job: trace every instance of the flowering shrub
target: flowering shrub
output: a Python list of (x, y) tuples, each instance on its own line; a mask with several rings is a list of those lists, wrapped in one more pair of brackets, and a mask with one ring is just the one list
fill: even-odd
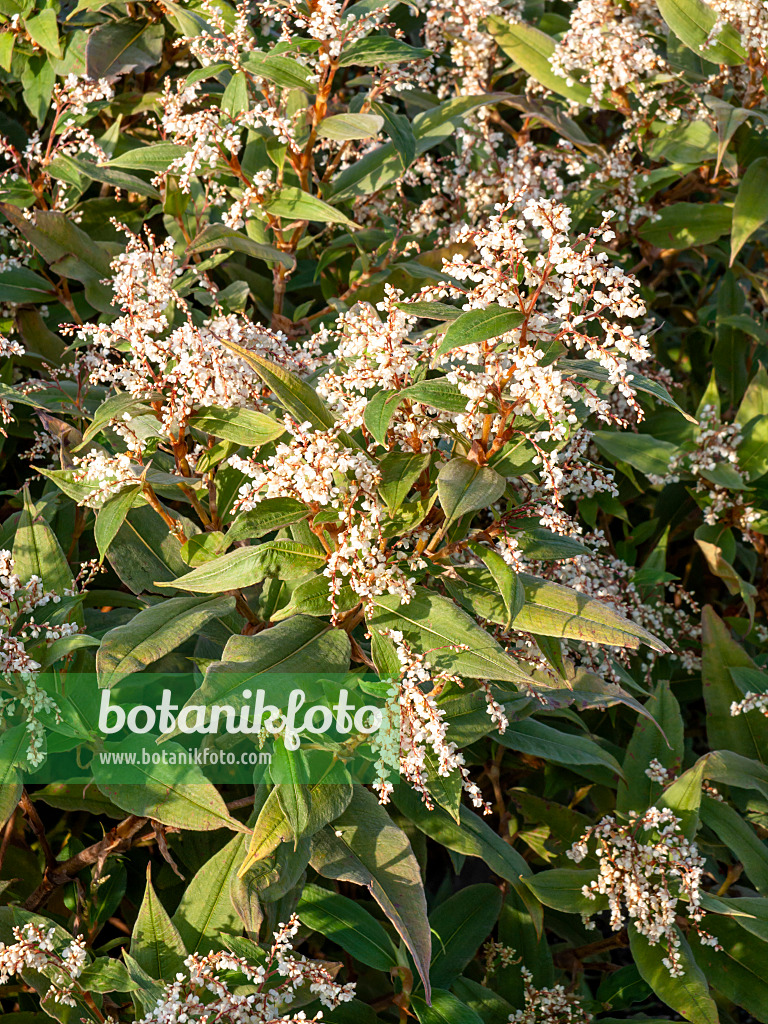
[[(9, 1024), (38, 1021), (163, 1024), (191, 1022), (558, 1024), (682, 1018), (696, 1024), (768, 1018), (768, 721), (768, 336), (764, 323), (768, 292), (768, 5), (758, 0), (423, 0), (242, 0), (0, 0), (0, 457), (3, 473), (0, 558), (0, 1007)], [(300, 742), (279, 691), (299, 679), (319, 689)], [(248, 727), (252, 690), (275, 701), (274, 715)]]

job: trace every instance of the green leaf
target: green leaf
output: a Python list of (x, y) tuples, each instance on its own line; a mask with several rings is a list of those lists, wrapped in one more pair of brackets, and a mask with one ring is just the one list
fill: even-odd
[(602, 765), (619, 776), (623, 775), (622, 770), (616, 759), (588, 736), (563, 731), (528, 717), (524, 722), (511, 722), (504, 732), (494, 737), (495, 741), (512, 750), (520, 751), (556, 763), (570, 765)]
[(230, 544), (237, 540), (256, 539), (299, 521), (309, 515), (307, 507), (304, 503), (292, 498), (269, 498), (263, 500), (253, 509), (240, 513), (232, 524), (226, 535), (227, 540)]
[(243, 62), (244, 67), (258, 77), (283, 87), (291, 89), (302, 89), (310, 91), (316, 91), (316, 84), (311, 81), (311, 73), (310, 69), (296, 60), (281, 54), (271, 53), (250, 53)]
[(233, 74), (222, 95), (220, 103), (221, 110), (235, 118), (247, 111), (249, 107), (248, 81), (245, 72), (239, 71)]
[(641, 643), (662, 653), (667, 653), (669, 648), (642, 627), (623, 617), (602, 600), (588, 597), (574, 590), (521, 572), (519, 576), (525, 590), (525, 604), (513, 622), (516, 628), (541, 635), (586, 640), (608, 645), (638, 649)]
[[(308, 786), (308, 813), (303, 824), (303, 839), (309, 839), (341, 815), (348, 806), (352, 798), (353, 790), (347, 771), (340, 762), (331, 762), (320, 777)], [(294, 840), (294, 851), (300, 837), (295, 835), (287, 814), (280, 802), (279, 792), (276, 786), (271, 791), (260, 812), (254, 826), (247, 854), (237, 874), (241, 879), (256, 865), (272, 855), (282, 844)]]
[(736, 65), (743, 64), (747, 57), (738, 34), (731, 26), (726, 24), (711, 46), (707, 46), (707, 40), (715, 24), (717, 16), (714, 10), (702, 0), (658, 0), (658, 8), (666, 23), (679, 39), (695, 52), (707, 60), (717, 64)]
[(743, 756), (764, 763), (768, 753), (768, 720), (760, 714), (750, 713), (733, 717), (730, 712), (731, 703), (742, 700), (743, 694), (733, 681), (730, 670), (738, 668), (755, 669), (754, 663), (732, 638), (728, 627), (708, 605), (702, 611), (702, 674), (703, 694), (706, 707), (707, 738), (711, 749), (737, 751)]
[(354, 140), (371, 138), (379, 133), (384, 125), (384, 118), (376, 114), (339, 114), (326, 117), (318, 124), (317, 133), (319, 137), (342, 142)]
[(94, 537), (102, 563), (107, 553), (109, 547), (123, 524), (129, 511), (142, 499), (142, 487), (138, 485), (121, 488), (119, 492), (108, 499), (97, 513), (94, 529)]
[[(315, 429), (323, 430), (334, 426), (335, 418), (312, 388), (306, 383), (288, 371), (255, 353), (223, 338), (222, 343), (228, 348), (237, 353), (254, 370), (283, 406), (299, 423), (310, 422)], [(339, 434), (341, 439), (346, 438), (345, 434)]]
[[(402, 173), (402, 161), (394, 145), (390, 142), (366, 154), (335, 177), (331, 187), (331, 195), (337, 199), (346, 199), (359, 195), (365, 195), (380, 191), (398, 179)], [(444, 141), (459, 127), (464, 124), (466, 114), (475, 108), (504, 100), (509, 95), (503, 92), (482, 95), (462, 96), (450, 99), (416, 116), (412, 123), (417, 156)]]
[(13, 548), (13, 556), (16, 573), (24, 583), (34, 576), (38, 576), (42, 581), (45, 589), (63, 595), (64, 591), (72, 587), (72, 575), (65, 556), (55, 535), (46, 521), (37, 511), (30, 498), (28, 488), (25, 486), (23, 509), (17, 525)]
[(323, 568), (326, 560), (325, 554), (298, 542), (286, 540), (273, 540), (260, 545), (236, 549), (202, 565), (171, 583), (160, 581), (157, 586), (170, 586), (200, 594), (214, 594), (247, 587), (271, 577), (286, 579), (296, 578)]
[(161, 60), (165, 31), (161, 24), (130, 18), (101, 23), (89, 32), (85, 52), (87, 76), (92, 79), (107, 78), (111, 79), (128, 72), (144, 72)]
[(391, 798), (396, 807), (420, 830), (441, 845), (457, 853), (478, 858), (484, 862), (490, 870), (517, 889), (521, 888), (521, 878), (530, 874), (530, 869), (521, 855), (506, 842), (478, 815), (461, 805), (459, 822), (455, 821), (448, 812), (438, 806), (429, 810), (415, 791), (409, 785), (398, 785)]
[(373, 111), (383, 118), (383, 129), (391, 140), (401, 160), (403, 170), (407, 169), (416, 157), (416, 141), (411, 122), (406, 115), (397, 113), (389, 104), (375, 102), (372, 106)]
[(236, 408), (226, 409), (215, 407), (199, 410), (189, 421), (190, 426), (204, 431), (213, 436), (255, 449), (285, 434), (285, 425), (262, 413), (246, 408)]
[(118, 992), (129, 992), (137, 990), (139, 986), (137, 982), (131, 978), (127, 968), (121, 961), (104, 957), (100, 957), (92, 963), (86, 966), (78, 979), (78, 983), (85, 991), (93, 993)]
[(412, 956), (428, 997), (429, 993), (429, 966), (431, 955), (431, 938), (427, 916), (426, 901), (419, 868), (406, 834), (394, 824), (372, 793), (357, 785), (349, 808), (329, 826), (313, 837), (311, 865), (324, 877), (353, 882), (367, 887), (403, 940)]
[(254, 241), (246, 235), (222, 224), (209, 224), (204, 227), (189, 244), (187, 251), (191, 253), (202, 252), (219, 249), (243, 253), (249, 256), (271, 263), (280, 263), (288, 269), (293, 269), (295, 262), (294, 258), (270, 245)]
[(678, 447), (670, 442), (658, 439), (646, 434), (618, 433), (600, 430), (594, 432), (594, 440), (599, 450), (609, 458), (625, 462), (646, 475), (667, 476), (670, 458), (678, 452)]
[(525, 877), (524, 883), (536, 896), (544, 906), (563, 912), (591, 915), (606, 909), (608, 905), (607, 897), (601, 894), (596, 894), (594, 899), (588, 898), (582, 890), (597, 878), (597, 869), (556, 868), (549, 870), (541, 871)]
[(437, 480), (437, 489), (440, 502), (448, 524), (460, 518), (468, 512), (480, 509), (484, 509), (498, 501), (505, 491), (506, 480), (492, 469), (465, 458), (453, 458), (441, 467)]
[(502, 896), (498, 887), (488, 884), (479, 884), (466, 887), (444, 901), (430, 914), (430, 925), (433, 936), (433, 955), (430, 971), (430, 980), (437, 989), (450, 986), (474, 957), (479, 947), (488, 937), (496, 922), (502, 906)]
[(471, 1008), (450, 992), (444, 990), (436, 989), (431, 992), (431, 1001), (427, 1002), (419, 996), (412, 997), (411, 1003), (420, 1024), (483, 1024), (482, 1018)]
[(44, 303), (54, 300), (56, 295), (55, 289), (45, 278), (25, 267), (18, 267), (10, 266), (0, 271), (0, 300), (4, 303)]
[(221, 935), (240, 932), (240, 921), (230, 896), (230, 885), (243, 855), (245, 836), (236, 835), (200, 868), (185, 888), (181, 901), (173, 916), (172, 923), (177, 930), (187, 953), (201, 952), (206, 953), (213, 949), (222, 949)]
[[(634, 391), (648, 394), (657, 400), (675, 409), (689, 421), (698, 425), (698, 421), (673, 400), (666, 388), (658, 382), (643, 377), (633, 371), (631, 385)], [(584, 359), (575, 360), (571, 359), (558, 359), (557, 368), (575, 375), (608, 383), (611, 379), (609, 372), (596, 361)]]
[(705, 763), (704, 759), (700, 759), (696, 764), (684, 772), (670, 785), (666, 787), (659, 801), (659, 806), (671, 809), (681, 821), (680, 829), (690, 842), (694, 839), (698, 826)]
[(303, 888), (296, 912), (304, 925), (320, 933), (345, 950), (357, 960), (378, 970), (386, 971), (397, 966), (397, 954), (392, 942), (381, 924), (358, 903), (351, 899), (315, 885), (308, 885)]
[(731, 230), (731, 212), (729, 208), (719, 205), (706, 205), (695, 203), (675, 203), (662, 209), (654, 219), (646, 222), (638, 231), (640, 237), (660, 249), (671, 249), (682, 250), (712, 243)]
[(20, 724), (10, 728), (6, 728), (0, 736), (0, 828), (4, 825), (17, 806), (23, 790), (22, 776), (18, 766), (20, 762), (25, 761), (30, 737), (25, 725)]
[(134, 754), (133, 761), (112, 760), (111, 764), (96, 758), (93, 764), (94, 778), (99, 789), (117, 806), (131, 814), (155, 819), (168, 826), (195, 831), (209, 831), (225, 827), (238, 832), (251, 832), (229, 814), (223, 799), (198, 766), (187, 763), (186, 749), (170, 742), (163, 747), (169, 758), (158, 763), (142, 764), (143, 752), (162, 754), (160, 748), (155, 747), (154, 738), (148, 735), (130, 735), (118, 744), (104, 744), (104, 750), (129, 757)]
[(768, 848), (739, 813), (726, 803), (705, 795), (702, 798), (700, 813), (703, 821), (722, 841), (733, 859), (743, 864), (746, 874), (757, 890), (764, 895), (768, 895)]
[(625, 813), (631, 810), (642, 811), (655, 804), (661, 793), (661, 785), (648, 777), (645, 773), (653, 759), (657, 760), (673, 775), (677, 774), (681, 764), (684, 751), (684, 726), (678, 703), (667, 680), (661, 680), (644, 707), (654, 721), (644, 717), (638, 718), (628, 745), (623, 763), (624, 778), (619, 784), (617, 795), (617, 810)]
[(37, 210), (33, 219), (27, 219), (20, 211), (5, 203), (0, 203), (0, 210), (20, 233), (40, 254), (54, 272), (64, 277), (80, 281), (85, 285), (86, 297), (89, 303), (99, 310), (112, 311), (112, 290), (103, 284), (103, 280), (110, 277), (110, 258), (107, 250), (78, 227), (62, 212)]
[(732, 265), (744, 245), (754, 233), (768, 221), (768, 190), (765, 185), (768, 180), (768, 157), (762, 157), (751, 162), (747, 168), (739, 185), (733, 209), (730, 265)]
[(189, 147), (169, 142), (159, 142), (130, 149), (116, 157), (112, 158), (106, 166), (110, 169), (119, 169), (145, 170), (158, 173), (166, 170), (173, 161), (183, 156), (189, 151)]
[(251, 636), (232, 635), (225, 646), (221, 661), (208, 664), (202, 685), (191, 695), (185, 706), (196, 705), (230, 704), (238, 710), (242, 704), (243, 687), (258, 688), (260, 674), (316, 673), (320, 664), (327, 673), (346, 672), (349, 667), (351, 644), (345, 630), (331, 628), (327, 623), (305, 615), (298, 615)]
[(589, 87), (579, 83), (567, 84), (566, 79), (555, 74), (551, 67), (551, 59), (556, 47), (554, 39), (530, 25), (520, 22), (511, 22), (498, 15), (493, 15), (488, 18), (486, 23), (488, 30), (504, 53), (535, 80), (557, 94), (582, 105), (591, 105)]
[(404, 301), (395, 303), (396, 307), (413, 316), (441, 321), (453, 321), (463, 315), (461, 310), (456, 307), (441, 302), (425, 301)]
[[(402, 631), (406, 639), (420, 652), (429, 652), (428, 659), (435, 668), (442, 669), (467, 677), (528, 683), (529, 678), (513, 659), (508, 656), (488, 633), (449, 599), (417, 586), (415, 595), (408, 604), (400, 605), (399, 595), (380, 595), (372, 598), (372, 610), (367, 617), (370, 631), (393, 629)], [(450, 648), (465, 644), (469, 650), (454, 651)]]
[(402, 41), (389, 36), (379, 35), (374, 35), (357, 40), (343, 48), (338, 60), (339, 67), (346, 67), (354, 65), (371, 66), (394, 63), (399, 63), (429, 58), (433, 54), (429, 49), (413, 47)]
[(126, 624), (111, 629), (105, 634), (97, 654), (96, 665), (100, 688), (111, 688), (128, 675), (139, 672), (173, 650), (190, 637), (199, 633), (200, 627), (212, 618), (226, 616), (234, 611), (235, 598), (217, 595), (212, 597), (184, 597), (168, 598), (141, 611)]
[(512, 570), (497, 551), (485, 545), (470, 541), (466, 545), (472, 552), (484, 561), (497, 586), (507, 612), (507, 620), (505, 624), (507, 629), (525, 605), (525, 591), (518, 574)]
[(311, 801), (308, 783), (310, 774), (306, 756), (300, 749), (296, 750), (288, 749), (281, 737), (276, 737), (273, 746), (270, 774), (275, 785), (275, 791), (278, 803), (289, 824), (296, 846), (308, 827), (311, 808)]
[(174, 977), (177, 972), (181, 971), (186, 953), (182, 940), (156, 893), (151, 881), (150, 869), (148, 864), (146, 887), (143, 900), (131, 936), (130, 955), (142, 969), (152, 978), (166, 982)]
[(484, 1024), (506, 1024), (515, 1014), (514, 1006), (501, 995), (480, 983), (465, 977), (461, 977), (452, 985), (454, 993), (461, 1001), (478, 1015)]
[(61, 58), (62, 54), (59, 37), (56, 12), (50, 8), (42, 11), (33, 17), (24, 19), (24, 26), (31, 39), (46, 51), (57, 58)]
[(273, 216), (291, 220), (317, 222), (325, 224), (341, 224), (351, 229), (356, 227), (355, 223), (351, 220), (341, 211), (322, 200), (296, 187), (284, 187), (267, 202), (263, 208)]
[(740, 924), (741, 920), (708, 914), (705, 927), (718, 939), (721, 948), (716, 950), (694, 939), (692, 943), (693, 955), (712, 988), (722, 994), (729, 1002), (737, 1004), (744, 1013), (764, 1022), (768, 1019), (768, 982), (765, 976), (764, 965), (768, 946), (765, 941), (744, 930)]
[(710, 995), (706, 978), (694, 959), (686, 939), (678, 930), (680, 960), (684, 975), (674, 978), (662, 961), (668, 955), (665, 943), (661, 942), (651, 947), (647, 939), (638, 933), (633, 924), (628, 929), (631, 953), (642, 977), (664, 1003), (693, 1024), (719, 1024), (719, 1017), (716, 1005)]
[(483, 309), (473, 309), (463, 312), (450, 323), (435, 353), (436, 358), (457, 348), (472, 345), (480, 344), (485, 341), (496, 338), (517, 328), (525, 321), (525, 314), (495, 304), (491, 304)]
[(400, 507), (405, 500), (414, 484), (430, 464), (431, 458), (429, 454), (420, 455), (401, 451), (394, 451), (386, 454), (379, 463), (379, 468), (382, 475), (382, 480), (379, 486), (379, 492), (389, 509), (394, 511)]

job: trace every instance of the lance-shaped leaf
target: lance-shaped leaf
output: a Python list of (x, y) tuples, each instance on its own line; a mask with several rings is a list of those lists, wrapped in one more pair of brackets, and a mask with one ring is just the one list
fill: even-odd
[(668, 681), (664, 680), (658, 683), (654, 692), (645, 704), (646, 711), (653, 717), (653, 722), (645, 717), (638, 718), (628, 745), (623, 763), (624, 780), (619, 783), (617, 794), (617, 809), (625, 813), (631, 810), (642, 811), (656, 803), (661, 793), (661, 785), (646, 775), (646, 770), (652, 761), (656, 760), (674, 775), (678, 774), (684, 750), (684, 726), (678, 702), (671, 689)]
[(373, 794), (361, 787), (356, 787), (351, 803), (343, 815), (313, 838), (311, 865), (324, 877), (353, 882), (367, 887), (405, 943), (413, 958), (428, 995), (429, 991), (429, 967), (431, 956), (431, 937), (427, 915), (426, 901), (419, 867), (406, 835), (392, 820)]
[(295, 850), (299, 839), (312, 837), (327, 825), (339, 818), (349, 805), (353, 795), (353, 789), (348, 772), (340, 762), (332, 762), (324, 768), (320, 777), (308, 785), (306, 815), (302, 822), (302, 836), (295, 833), (288, 815), (282, 806), (278, 787), (273, 788), (263, 806), (254, 825), (247, 854), (238, 871), (238, 877), (243, 878), (254, 865), (272, 855), (282, 843), (292, 841)]
[(363, 963), (376, 969), (386, 971), (397, 966), (397, 954), (391, 939), (380, 923), (358, 903), (347, 897), (312, 884), (304, 887), (296, 910), (302, 923), (330, 939)]
[(707, 714), (706, 718), (708, 742), (712, 749), (736, 751), (743, 756), (763, 763), (768, 760), (768, 721), (764, 716), (753, 712), (736, 716), (730, 714), (731, 703), (743, 700), (743, 692), (733, 681), (731, 670), (744, 668), (755, 669), (756, 665), (731, 635), (729, 628), (708, 605), (702, 611), (702, 675), (703, 693)]
[(435, 357), (440, 356), (460, 347), (477, 344), (498, 337), (519, 327), (525, 320), (525, 313), (491, 303), (487, 308), (467, 310), (450, 323), (435, 353)]
[(230, 887), (242, 858), (245, 840), (244, 834), (235, 836), (203, 865), (187, 885), (172, 920), (188, 953), (201, 952), (206, 953), (213, 948), (222, 948), (220, 935), (239, 931), (241, 927), (239, 918), (230, 896)]
[(108, 631), (102, 640), (96, 659), (99, 687), (110, 688), (128, 675), (142, 670), (173, 650), (190, 637), (198, 633), (201, 626), (212, 618), (225, 616), (234, 611), (235, 602), (233, 597), (217, 596), (211, 597), (179, 597), (166, 599), (141, 611), (128, 623)]
[[(531, 679), (482, 627), (446, 597), (417, 587), (415, 595), (408, 604), (401, 604), (398, 595), (384, 595), (373, 597), (368, 622), (371, 631), (393, 629), (402, 631), (406, 639), (420, 652), (429, 652), (428, 657), (432, 665), (466, 677), (529, 683)], [(466, 650), (453, 650), (458, 645), (467, 646)]]
[(357, 113), (359, 114), (342, 114), (332, 115), (323, 119), (317, 127), (317, 133), (319, 137), (341, 142), (369, 138), (378, 134), (384, 125), (384, 119), (381, 115)]
[(94, 531), (94, 538), (99, 552), (100, 560), (103, 561), (111, 544), (124, 522), (129, 511), (142, 500), (142, 487), (138, 485), (125, 487), (108, 499), (98, 511)]
[(40, 577), (45, 589), (62, 595), (65, 589), (72, 587), (72, 575), (66, 558), (56, 537), (48, 523), (38, 512), (30, 497), (28, 489), (25, 486), (23, 509), (17, 525), (13, 548), (13, 556), (16, 572), (24, 582), (34, 576)]
[(191, 253), (222, 249), (228, 251), (240, 252), (252, 257), (264, 260), (269, 263), (280, 263), (288, 269), (292, 269), (295, 265), (295, 260), (290, 254), (284, 253), (270, 245), (254, 241), (245, 234), (222, 224), (207, 224), (189, 244), (187, 251)]
[(397, 409), (407, 400), (452, 412), (461, 412), (466, 409), (468, 400), (459, 390), (456, 385), (442, 378), (419, 382), (396, 392), (378, 392), (367, 403), (364, 414), (365, 427), (381, 445), (385, 443), (388, 426)]
[(487, 939), (497, 920), (502, 906), (502, 896), (498, 887), (488, 884), (467, 886), (444, 901), (430, 915), (430, 926), (437, 940), (429, 975), (434, 986), (442, 988), (452, 985), (475, 955), (481, 944)]
[(143, 970), (152, 978), (163, 981), (173, 978), (182, 968), (186, 952), (183, 941), (156, 893), (151, 881), (150, 868), (148, 864), (145, 894), (131, 936), (130, 955)]
[(658, 8), (666, 23), (679, 39), (700, 56), (715, 64), (736, 65), (742, 64), (748, 58), (741, 42), (739, 35), (731, 25), (725, 24), (710, 46), (709, 37), (716, 23), (717, 15), (714, 9), (702, 0), (658, 0)]
[(572, 589), (522, 573), (519, 576), (525, 589), (526, 603), (514, 621), (515, 628), (543, 635), (588, 640), (609, 645), (638, 649), (642, 643), (661, 653), (669, 653), (669, 647), (645, 629), (619, 614), (603, 601), (588, 597)]
[(190, 697), (185, 706), (200, 706), (209, 707), (215, 704), (229, 704), (239, 711), (243, 704), (242, 692), (245, 687), (258, 688), (261, 676), (266, 673), (287, 678), (304, 673), (316, 673), (319, 665), (327, 673), (342, 673), (349, 669), (351, 645), (348, 634), (343, 629), (334, 629), (325, 622), (305, 615), (297, 615), (255, 635), (248, 636), (236, 635), (231, 637), (225, 646), (221, 661), (209, 664), (202, 684)]
[(438, 496), (446, 518), (446, 523), (450, 523), (469, 512), (490, 506), (502, 496), (506, 487), (506, 480), (488, 466), (481, 466), (476, 462), (461, 457), (452, 459), (443, 466), (438, 474), (437, 485)]
[(213, 407), (202, 410), (189, 420), (189, 425), (226, 440), (242, 445), (257, 448), (285, 434), (285, 425), (262, 413), (247, 408), (234, 408), (226, 409)]
[(292, 220), (303, 220), (328, 224), (341, 224), (350, 229), (356, 228), (355, 224), (346, 214), (322, 200), (296, 187), (284, 187), (265, 203), (264, 209), (274, 216)]
[[(103, 749), (113, 757), (109, 762), (100, 757), (93, 761), (94, 778), (98, 787), (114, 804), (131, 814), (151, 818), (173, 827), (195, 831), (210, 831), (226, 827), (234, 831), (251, 833), (249, 829), (231, 816), (221, 796), (199, 767), (188, 763), (188, 752), (176, 743), (166, 744), (167, 757), (153, 764), (151, 754), (160, 752), (154, 745), (154, 738), (147, 735), (131, 735), (117, 744), (105, 744)], [(150, 753), (149, 764), (143, 763), (146, 751)]]
[(483, 860), (491, 871), (508, 882), (518, 890), (521, 886), (521, 877), (530, 875), (530, 869), (523, 857), (497, 834), (484, 819), (464, 806), (460, 807), (459, 822), (455, 821), (448, 812), (441, 808), (428, 809), (416, 792), (408, 785), (397, 785), (392, 797), (395, 806), (420, 830), (440, 844), (455, 852)]
[(647, 982), (661, 1001), (693, 1024), (718, 1024), (719, 1018), (717, 1007), (710, 994), (706, 977), (694, 959), (686, 938), (676, 929), (679, 942), (677, 949), (683, 974), (673, 978), (663, 960), (669, 955), (664, 941), (651, 946), (646, 938), (638, 933), (633, 924), (629, 924), (628, 930), (631, 954), (642, 978)]
[(324, 430), (333, 426), (335, 422), (334, 416), (310, 386), (288, 371), (257, 354), (227, 339), (222, 339), (222, 344), (234, 351), (253, 369), (272, 392), (280, 403), (299, 423), (310, 422), (315, 429)]
[(524, 605), (525, 601), (525, 591), (518, 575), (504, 560), (497, 551), (485, 545), (471, 541), (466, 544), (472, 552), (484, 561), (497, 586), (507, 612), (507, 620), (504, 626), (509, 627)]
[(731, 266), (744, 245), (754, 233), (768, 221), (768, 158), (762, 157), (750, 163), (740, 183), (733, 209), (733, 217), (731, 239), (731, 255), (730, 260)]
[(325, 566), (326, 554), (295, 541), (277, 540), (266, 542), (260, 545), (240, 548), (207, 562), (171, 583), (157, 581), (158, 586), (170, 586), (200, 594), (216, 594), (226, 591), (247, 587), (271, 577), (293, 579), (321, 569)]
[(571, 84), (552, 70), (552, 59), (556, 46), (555, 40), (537, 28), (522, 22), (512, 22), (498, 15), (493, 15), (486, 20), (488, 30), (504, 53), (539, 83), (555, 93), (582, 105), (590, 105), (590, 89), (586, 86), (575, 82)]

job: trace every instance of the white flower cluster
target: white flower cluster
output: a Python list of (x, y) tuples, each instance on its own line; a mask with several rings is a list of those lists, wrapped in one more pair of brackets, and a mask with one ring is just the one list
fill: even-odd
[[(589, 86), (592, 109), (599, 110), (606, 98), (628, 113), (631, 98), (647, 109), (652, 103), (664, 100), (675, 87), (669, 66), (656, 50), (656, 39), (663, 23), (654, 0), (632, 0), (628, 4), (612, 0), (580, 0), (573, 6), (569, 28), (556, 47), (551, 63), (552, 70), (570, 85), (579, 82)], [(681, 111), (663, 106), (655, 111), (667, 119), (678, 119)]]
[[(300, 926), (295, 914), (287, 923), (278, 925), (271, 949), (266, 953), (263, 964), (254, 965), (242, 957), (226, 952), (189, 955), (184, 962), (185, 971), (177, 974), (175, 980), (166, 983), (157, 1004), (138, 1024), (186, 1024), (225, 1021), (235, 1024), (266, 1024), (270, 1021), (278, 1021), (282, 1024), (314, 1024), (322, 1018), (322, 1010), (309, 1019), (303, 1011), (290, 1012), (288, 1008), (302, 987), (329, 1009), (354, 998), (355, 983), (343, 985), (336, 982), (328, 965), (307, 959), (295, 953), (290, 945)], [(246, 981), (239, 980), (234, 991), (232, 985), (232, 973)]]
[(534, 986), (532, 973), (522, 965), (521, 971), (524, 987), (525, 1004), (523, 1010), (518, 1010), (508, 1018), (509, 1024), (588, 1024), (593, 1019), (591, 1014), (587, 1013), (576, 995), (568, 992), (562, 985), (538, 989)]
[(671, 457), (666, 476), (648, 476), (653, 484), (662, 485), (679, 480), (682, 472), (692, 473), (696, 481), (696, 492), (702, 495), (705, 502), (704, 519), (707, 524), (714, 525), (721, 522), (748, 530), (750, 525), (761, 516), (758, 510), (739, 501), (739, 492), (717, 481), (716, 473), (724, 467), (731, 472), (739, 468), (739, 449), (742, 439), (741, 428), (738, 423), (722, 423), (718, 409), (713, 405), (705, 405), (701, 411), (693, 450), (683, 449)]
[(40, 716), (47, 713), (57, 714), (58, 709), (54, 700), (37, 685), (36, 680), (42, 665), (28, 653), (27, 647), (41, 642), (49, 646), (57, 640), (79, 632), (80, 627), (74, 622), (52, 623), (31, 618), (32, 613), (50, 603), (57, 604), (61, 602), (61, 595), (45, 590), (41, 579), (35, 575), (23, 583), (17, 574), (11, 552), (7, 550), (0, 550), (0, 684), (8, 695), (0, 699), (0, 713), (7, 716), (20, 712), (29, 735), (28, 760), (31, 766), (39, 765), (44, 759), (43, 749), (45, 732)]
[(676, 926), (678, 903), (687, 901), (687, 917), (702, 943), (717, 947), (717, 940), (700, 928), (704, 912), (701, 903), (701, 884), (704, 862), (695, 843), (687, 839), (680, 828), (681, 820), (668, 808), (651, 807), (642, 814), (631, 812), (625, 824), (607, 815), (596, 825), (588, 829), (566, 854), (578, 864), (590, 853), (590, 843), (594, 840), (599, 864), (598, 877), (581, 891), (592, 901), (600, 894), (608, 897), (611, 927), (616, 931), (620, 930), (627, 916), (637, 930), (652, 946), (664, 940), (668, 955), (662, 961), (673, 978), (684, 974), (679, 951), (680, 941)]
[[(518, 215), (511, 205), (490, 219), (487, 227), (461, 230), (456, 240), (473, 244), (477, 254), (473, 259), (457, 255), (444, 262), (444, 272), (457, 281), (470, 282), (467, 290), (447, 284), (427, 290), (431, 298), (461, 297), (464, 309), (483, 309), (494, 303), (522, 314), (522, 325), (491, 341), (459, 348), (456, 355), (448, 352), (440, 361), (468, 400), (467, 414), (457, 420), (458, 429), (470, 437), (480, 437), (486, 427), (487, 404), (501, 393), (505, 411), (495, 415), (490, 431), (496, 435), (519, 415), (532, 415), (545, 421), (534, 440), (564, 439), (577, 419), (574, 406), (581, 402), (604, 421), (615, 419), (606, 400), (582, 380), (546, 358), (548, 351), (559, 345), (571, 356), (577, 355), (597, 363), (633, 407), (638, 409), (627, 361), (642, 363), (651, 357), (647, 337), (623, 321), (646, 315), (636, 279), (611, 264), (608, 253), (597, 251), (598, 242), (610, 242), (615, 235), (608, 225), (611, 214), (606, 212), (599, 228), (570, 241), (571, 212), (564, 204), (542, 198), (525, 200)], [(538, 240), (540, 251), (531, 255), (528, 237), (532, 231)]]
[(119, 387), (135, 397), (151, 401), (164, 433), (173, 438), (183, 438), (188, 417), (202, 407), (261, 407), (262, 386), (255, 372), (222, 343), (227, 339), (296, 370), (308, 369), (315, 363), (305, 350), (292, 348), (284, 334), (271, 331), (234, 314), (215, 315), (198, 327), (189, 315), (179, 326), (171, 326), (175, 310), (186, 311), (186, 304), (174, 286), (187, 269), (174, 258), (172, 238), (158, 244), (149, 232), (145, 240), (129, 233), (126, 249), (112, 261), (114, 302), (123, 314), (108, 323), (89, 323), (75, 329), (76, 336), (90, 345), (75, 367), (88, 372), (92, 383), (104, 382)]
[(86, 940), (81, 936), (71, 940), (61, 952), (57, 952), (54, 945), (55, 927), (45, 930), (31, 922), (22, 927), (16, 926), (12, 930), (16, 941), (10, 945), (0, 942), (0, 985), (5, 985), (11, 977), (28, 971), (43, 975), (51, 984), (43, 999), (53, 998), (53, 1002), (72, 1007), (77, 1005), (73, 994), (87, 961)]
[(252, 482), (241, 486), (238, 507), (245, 510), (255, 508), (264, 498), (293, 497), (307, 504), (322, 528), (315, 531), (329, 555), (324, 572), (329, 579), (329, 600), (334, 621), (336, 617), (336, 598), (345, 583), (366, 602), (383, 593), (398, 594), (404, 604), (413, 596), (413, 578), (406, 575), (398, 563), (407, 559), (407, 555), (389, 552), (382, 528), (384, 509), (375, 490), (382, 479), (378, 468), (364, 452), (347, 447), (340, 441), (338, 428), (328, 431), (313, 431), (310, 423), (298, 424), (286, 417), (286, 428), (292, 436), (291, 442), (278, 444), (275, 454), (263, 462), (234, 456), (228, 462), (250, 477)]
[(731, 716), (735, 717), (753, 710), (757, 710), (768, 718), (768, 693), (758, 693), (751, 691), (747, 691), (741, 701), (735, 701), (731, 703), (730, 710)]
[(649, 763), (649, 767), (644, 770), (644, 774), (652, 781), (660, 785), (664, 786), (674, 777), (674, 773), (669, 771), (657, 758), (653, 758)]
[(766, 59), (765, 52), (768, 48), (768, 6), (764, 0), (708, 0), (708, 5), (717, 12), (718, 17), (709, 34), (708, 42), (715, 42), (724, 26), (729, 24), (740, 34), (743, 45), (748, 49), (761, 65), (765, 65)]
[[(399, 630), (388, 630), (383, 634), (393, 641), (401, 669), (399, 680), (393, 681), (383, 713), (391, 728), (378, 730), (375, 746), (378, 756), (376, 764), (377, 781), (372, 784), (379, 794), (381, 803), (387, 803), (394, 788), (390, 778), (391, 772), (407, 780), (430, 810), (434, 806), (429, 792), (430, 772), (445, 779), (459, 773), (462, 787), (475, 807), (482, 808), (484, 813), (491, 813), (479, 788), (471, 779), (462, 753), (454, 742), (449, 739), (445, 712), (437, 705), (436, 698), (449, 682), (461, 683), (457, 677), (444, 672), (434, 672), (426, 654), (414, 652)], [(503, 733), (508, 723), (501, 707), (486, 689), (487, 711)]]

